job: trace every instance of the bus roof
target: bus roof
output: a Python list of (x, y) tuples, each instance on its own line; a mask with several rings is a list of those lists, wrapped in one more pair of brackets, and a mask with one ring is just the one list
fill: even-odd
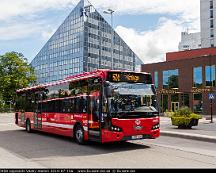
[(151, 73), (141, 72), (135, 72), (123, 70), (117, 70), (103, 69), (99, 69), (91, 72), (84, 72), (84, 73), (71, 76), (67, 77), (64, 79), (58, 81), (42, 84), (36, 86), (28, 87), (20, 89), (19, 89), (16, 91), (17, 93), (31, 90), (35, 90), (51, 86), (53, 86), (66, 83), (68, 82), (75, 81), (82, 79), (85, 79), (93, 77), (98, 77), (104, 75), (105, 75), (106, 72), (127, 72), (136, 73), (149, 74)]

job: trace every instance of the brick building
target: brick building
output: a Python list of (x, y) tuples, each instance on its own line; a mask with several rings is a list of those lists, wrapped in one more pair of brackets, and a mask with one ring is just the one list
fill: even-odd
[[(213, 114), (216, 115), (216, 86), (215, 82), (216, 70), (216, 48), (206, 48), (200, 49), (186, 51), (167, 53), (165, 62), (156, 63), (152, 64), (144, 64), (140, 70), (151, 73), (157, 90), (157, 95), (160, 106), (160, 112), (164, 112), (167, 110), (176, 110), (183, 106), (188, 106), (196, 113), (208, 115), (212, 112), (210, 106), (212, 101)], [(215, 97), (215, 99), (209, 100), (210, 95)]]

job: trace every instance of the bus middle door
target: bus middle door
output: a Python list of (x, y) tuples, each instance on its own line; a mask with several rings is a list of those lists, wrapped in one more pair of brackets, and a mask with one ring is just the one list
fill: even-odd
[(42, 129), (42, 107), (43, 105), (42, 100), (41, 98), (37, 105), (36, 112), (34, 114), (34, 128), (40, 130)]
[(101, 138), (100, 121), (100, 96), (99, 91), (95, 91), (97, 92), (91, 92), (88, 98), (88, 112), (89, 118), (88, 122), (89, 126), (89, 140), (100, 142), (101, 142)]

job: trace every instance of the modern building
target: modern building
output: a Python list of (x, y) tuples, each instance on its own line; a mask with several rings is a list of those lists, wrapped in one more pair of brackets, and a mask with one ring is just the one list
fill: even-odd
[(179, 44), (179, 51), (183, 51), (188, 50), (197, 49), (201, 48), (201, 36), (200, 32), (194, 33), (182, 32), (181, 35), (181, 42)]
[(81, 0), (53, 35), (36, 56), (31, 63), (35, 69), (38, 79), (37, 83), (44, 83), (59, 80), (71, 75), (78, 74), (83, 72), (90, 71), (97, 69), (113, 69), (134, 71), (137, 64), (140, 64), (139, 59), (137, 56), (109, 24), (87, 0)]
[[(200, 0), (200, 28), (201, 32), (199, 33), (194, 33), (182, 32), (181, 35), (181, 41), (179, 44), (179, 51), (189, 50), (193, 49), (204, 48), (215, 47), (216, 45), (216, 0)], [(201, 47), (200, 45), (201, 43)]]
[(142, 71), (149, 72), (152, 74), (153, 78), (157, 91), (157, 95), (160, 107), (160, 112), (164, 112), (167, 110), (177, 110), (183, 106), (187, 106), (191, 108), (194, 112), (203, 114), (210, 115), (211, 111), (210, 104), (211, 106), (211, 98), (212, 100), (212, 104), (213, 114), (216, 115), (216, 86), (215, 82), (216, 70), (216, 48), (204, 48), (202, 49), (192, 50), (176, 52), (168, 53), (166, 55), (166, 61), (158, 63), (142, 65)]
[(215, 47), (216, 45), (216, 0), (200, 0), (200, 12), (201, 30), (201, 42), (202, 48)]

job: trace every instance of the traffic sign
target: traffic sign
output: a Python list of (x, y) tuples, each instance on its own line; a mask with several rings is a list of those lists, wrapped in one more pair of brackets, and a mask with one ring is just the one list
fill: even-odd
[(215, 98), (215, 94), (214, 93), (210, 93), (209, 96), (209, 100), (214, 100)]

